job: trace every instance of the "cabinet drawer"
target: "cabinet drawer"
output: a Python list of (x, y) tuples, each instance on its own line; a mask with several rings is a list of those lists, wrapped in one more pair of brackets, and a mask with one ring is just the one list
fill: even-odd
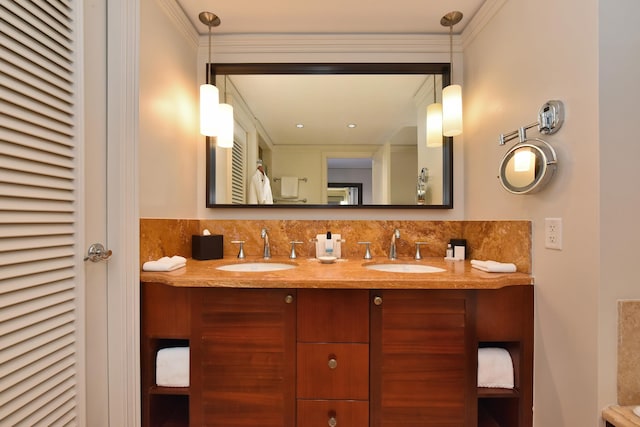
[(369, 342), (369, 290), (325, 289), (306, 289), (297, 291), (297, 342), (352, 342), (365, 343)]
[(369, 388), (368, 380), (369, 372), (369, 353), (367, 344), (338, 344), (334, 343), (320, 344), (299, 344), (297, 346), (297, 397), (315, 399), (347, 399), (368, 400)]
[(369, 427), (369, 411), (368, 402), (364, 401), (344, 400), (298, 400), (297, 409), (297, 427), (326, 427), (332, 425), (336, 427)]

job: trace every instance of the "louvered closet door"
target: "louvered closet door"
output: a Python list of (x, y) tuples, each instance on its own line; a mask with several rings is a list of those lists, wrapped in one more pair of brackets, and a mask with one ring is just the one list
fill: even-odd
[(79, 78), (78, 51), (75, 38), (79, 37), (77, 2), (60, 0), (37, 1), (3, 0), (0, 4), (1, 45), (0, 78), (0, 426), (82, 425), (82, 406), (79, 402), (78, 377), (82, 368), (82, 340), (76, 331), (82, 319), (83, 304), (81, 262), (83, 247), (79, 243), (78, 172), (81, 168), (78, 139), (81, 131), (76, 82)]

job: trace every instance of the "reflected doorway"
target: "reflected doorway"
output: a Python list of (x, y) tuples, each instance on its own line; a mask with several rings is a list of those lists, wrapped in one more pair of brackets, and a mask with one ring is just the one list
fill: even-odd
[(363, 187), (361, 183), (341, 183), (329, 182), (327, 190), (327, 201), (329, 205), (362, 205), (363, 203), (362, 189)]
[(355, 205), (372, 204), (372, 190), (373, 160), (370, 158), (327, 158), (327, 192), (328, 204), (347, 204), (338, 202), (343, 199), (345, 193), (340, 193), (339, 188), (344, 188), (351, 192), (352, 202), (348, 203)]

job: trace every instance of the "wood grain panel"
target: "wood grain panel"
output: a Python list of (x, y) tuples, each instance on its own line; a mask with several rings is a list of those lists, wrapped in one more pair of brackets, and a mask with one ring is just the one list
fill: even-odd
[(141, 286), (141, 326), (146, 336), (150, 337), (173, 338), (187, 338), (190, 334), (190, 289), (176, 287), (155, 283), (146, 283)]
[(298, 325), (298, 342), (354, 342), (365, 343), (369, 342), (369, 290), (357, 290), (337, 289), (333, 290), (303, 289), (298, 291), (297, 319)]
[(371, 346), (372, 357), (371, 382), (371, 426), (381, 427), (470, 426), (468, 411), (473, 411), (475, 395), (470, 396), (468, 358), (471, 332), (466, 328), (467, 302), (464, 293), (454, 293), (443, 291), (393, 291), (372, 291), (372, 296), (382, 296), (382, 304), (372, 308), (372, 331)]
[[(297, 397), (315, 399), (345, 399), (368, 400), (369, 394), (369, 349), (367, 344), (340, 344), (328, 343), (326, 344), (298, 344), (297, 357)], [(328, 365), (328, 361), (333, 358), (338, 365), (332, 370)]]
[(190, 408), (200, 410), (193, 414), (191, 425), (229, 427), (270, 426), (274, 427), (293, 426), (295, 421), (295, 303), (286, 303), (285, 298), (293, 291), (261, 289), (207, 289), (197, 293), (197, 310), (194, 314), (194, 335), (198, 337), (195, 352), (194, 367), (200, 380), (196, 391), (193, 386), (194, 404)]
[(369, 411), (368, 402), (364, 401), (344, 400), (299, 400), (297, 407), (298, 411), (297, 418), (297, 427), (325, 427), (329, 425), (329, 419), (334, 416), (338, 427), (342, 426), (351, 427), (369, 427)]

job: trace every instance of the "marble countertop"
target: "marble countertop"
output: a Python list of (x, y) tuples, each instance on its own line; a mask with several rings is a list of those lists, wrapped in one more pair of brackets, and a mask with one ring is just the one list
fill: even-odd
[(640, 418), (633, 413), (634, 406), (625, 406), (613, 405), (603, 409), (602, 417), (604, 420), (617, 427), (635, 427), (640, 426)]
[[(141, 282), (155, 282), (180, 287), (223, 287), (246, 288), (331, 288), (376, 289), (494, 289), (516, 285), (534, 285), (533, 275), (526, 273), (488, 273), (472, 268), (469, 261), (446, 261), (442, 258), (427, 258), (417, 261), (409, 257), (391, 261), (385, 258), (376, 258), (372, 260), (356, 259), (339, 260), (331, 264), (324, 264), (314, 258), (300, 258), (293, 260), (286, 257), (275, 257), (267, 261), (257, 257), (248, 257), (243, 260), (232, 258), (204, 261), (188, 259), (186, 267), (170, 272), (153, 272), (141, 271), (140, 278)], [(369, 270), (363, 266), (372, 263), (387, 263), (420, 264), (443, 268), (445, 272), (427, 273), (398, 273)], [(250, 262), (274, 262), (295, 264), (296, 268), (286, 270), (263, 272), (233, 272), (218, 270), (219, 266)]]

